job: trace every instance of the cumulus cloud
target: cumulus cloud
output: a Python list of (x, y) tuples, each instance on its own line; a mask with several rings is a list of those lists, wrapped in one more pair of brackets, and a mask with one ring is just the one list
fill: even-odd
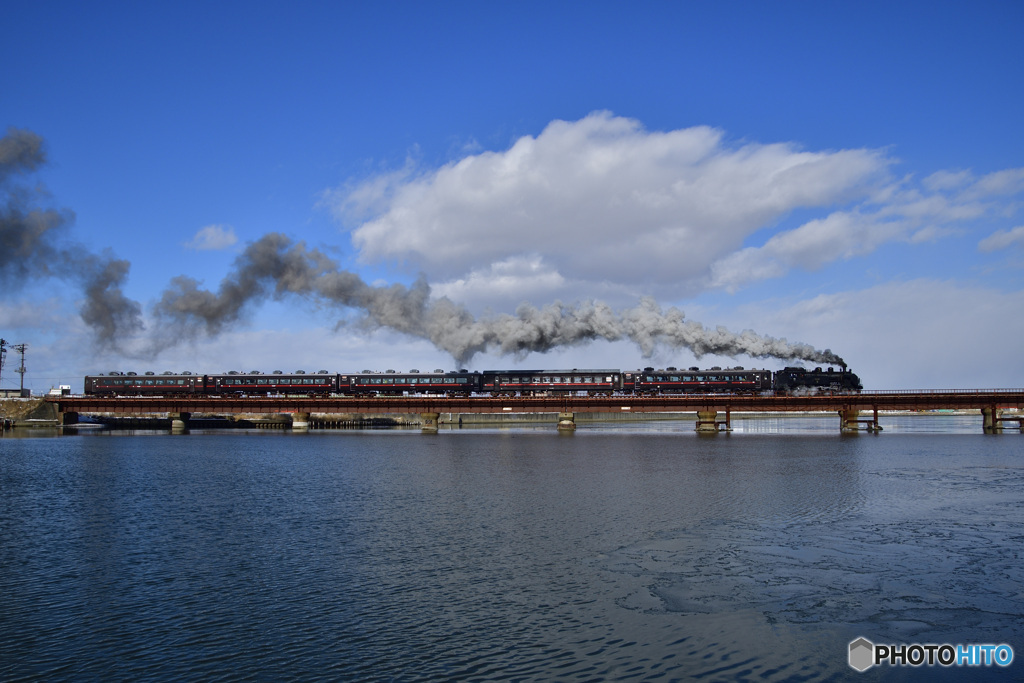
[(647, 131), (637, 121), (599, 112), (578, 121), (553, 121), (538, 136), (523, 136), (505, 151), (476, 153), (427, 173), (403, 172), (377, 177), (332, 195), (338, 216), (349, 221), (368, 206), (378, 210), (351, 232), (363, 259), (413, 263), (435, 281), (455, 281), (493, 269), (497, 276), (500, 264), (537, 255), (567, 282), (602, 282), (613, 269), (620, 283), (699, 287), (707, 279), (709, 265), (743, 247), (745, 239), (799, 208), (834, 207), (870, 194), (885, 176), (891, 161), (880, 151), (863, 149), (811, 152), (790, 144), (729, 144), (722, 131), (703, 126), (671, 131)]
[[(521, 301), (547, 292), (547, 299), (590, 291), (621, 300), (646, 291), (685, 297), (718, 287), (730, 291), (798, 269), (815, 270), (835, 261), (866, 255), (893, 241), (913, 244), (939, 240), (984, 215), (1013, 213), (1007, 199), (1024, 191), (1024, 169), (1009, 169), (978, 176), (969, 170), (939, 171), (919, 180), (890, 174), (896, 161), (879, 149), (807, 151), (792, 143), (730, 143), (722, 131), (704, 126), (668, 131), (648, 131), (637, 121), (599, 111), (577, 121), (553, 121), (539, 135), (517, 138), (507, 150), (476, 152), (436, 169), (418, 171), (413, 164), (335, 190), (325, 197), (347, 226), (364, 262), (400, 262), (424, 273), (440, 292), (463, 302), (522, 288)], [(801, 224), (789, 228), (785, 221), (794, 215), (808, 215)]]
[(199, 251), (212, 250), (221, 250), (232, 246), (237, 243), (238, 239), (231, 225), (211, 224), (200, 229), (189, 242), (185, 243), (186, 248)]

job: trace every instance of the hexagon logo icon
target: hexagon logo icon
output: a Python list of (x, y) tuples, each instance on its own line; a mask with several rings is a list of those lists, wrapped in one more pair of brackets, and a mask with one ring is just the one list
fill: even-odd
[(862, 637), (859, 638), (849, 643), (849, 665), (860, 673), (873, 666), (874, 652), (874, 644)]

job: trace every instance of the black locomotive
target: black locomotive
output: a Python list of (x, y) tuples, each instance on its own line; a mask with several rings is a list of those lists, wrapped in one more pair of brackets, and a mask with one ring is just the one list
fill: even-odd
[(618, 369), (435, 371), (333, 373), (323, 370), (316, 373), (297, 372), (202, 374), (166, 372), (160, 375), (150, 372), (143, 374), (114, 372), (84, 377), (84, 393), (90, 395), (153, 396), (195, 395), (260, 395), (359, 396), (440, 395), (543, 396), (565, 394), (579, 395), (756, 394), (851, 393), (863, 389), (859, 377), (845, 368), (824, 370), (790, 367), (774, 372), (740, 367), (678, 370), (672, 367), (662, 370), (649, 367), (638, 371), (622, 371)]

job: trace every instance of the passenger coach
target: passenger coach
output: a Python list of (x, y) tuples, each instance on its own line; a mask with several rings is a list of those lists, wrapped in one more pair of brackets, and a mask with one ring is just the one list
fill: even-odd
[(741, 367), (725, 369), (714, 367), (708, 370), (701, 370), (695, 367), (683, 371), (672, 368), (656, 371), (650, 367), (640, 371), (623, 373), (623, 391), (628, 393), (645, 394), (733, 393), (758, 393), (772, 391), (772, 373), (767, 370), (747, 370)]
[(408, 373), (398, 373), (390, 371), (384, 373), (368, 372), (338, 375), (338, 392), (347, 395), (411, 395), (416, 394), (441, 395), (469, 395), (480, 391), (480, 373), (463, 370), (447, 372), (440, 370), (430, 373), (421, 373), (417, 370), (412, 370)]
[(165, 373), (161, 376), (150, 373), (140, 376), (134, 373), (125, 373), (113, 372), (106, 375), (85, 376), (84, 381), (84, 393), (88, 395), (153, 395), (160, 396), (205, 393), (205, 377), (200, 375)]
[(601, 369), (575, 369), (571, 370), (524, 370), (486, 371), (482, 374), (481, 391), (495, 396), (504, 395), (515, 395), (564, 394), (584, 392), (588, 395), (609, 395), (621, 390), (621, 374), (619, 370)]

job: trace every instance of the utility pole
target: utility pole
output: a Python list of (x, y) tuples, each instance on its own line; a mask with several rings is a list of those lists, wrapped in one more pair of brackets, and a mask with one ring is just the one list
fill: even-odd
[(15, 370), (21, 375), (20, 387), (21, 395), (24, 395), (24, 375), (26, 371), (25, 364), (25, 351), (28, 345), (23, 343), (24, 344), (12, 345), (11, 348), (20, 353), (20, 366)]
[(7, 351), (7, 346), (8, 342), (4, 339), (0, 338), (0, 376), (2, 376), (2, 371)]

